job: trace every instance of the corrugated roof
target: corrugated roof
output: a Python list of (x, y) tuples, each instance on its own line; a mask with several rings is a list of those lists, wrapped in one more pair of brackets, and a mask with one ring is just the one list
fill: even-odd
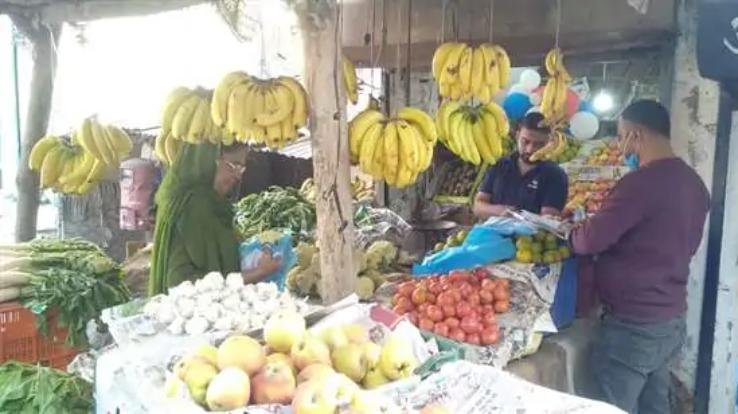
[[(312, 159), (312, 145), (309, 136), (304, 136), (299, 138), (294, 142), (288, 145), (284, 148), (278, 151), (273, 151), (281, 155), (294, 158), (307, 159)], [(267, 147), (263, 147), (259, 150), (269, 152), (270, 151)]]

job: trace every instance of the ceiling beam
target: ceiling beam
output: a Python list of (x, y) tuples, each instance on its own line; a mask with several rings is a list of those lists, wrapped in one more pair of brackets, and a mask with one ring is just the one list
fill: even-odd
[(0, 14), (21, 14), (37, 16), (41, 22), (48, 24), (55, 24), (65, 22), (81, 22), (107, 18), (136, 16), (152, 14), (179, 9), (199, 4), (210, 2), (210, 0), (71, 0), (0, 0)]

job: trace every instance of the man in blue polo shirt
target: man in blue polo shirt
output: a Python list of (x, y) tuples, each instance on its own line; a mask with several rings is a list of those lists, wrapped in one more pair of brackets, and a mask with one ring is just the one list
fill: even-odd
[(521, 122), (517, 136), (517, 152), (507, 157), (502, 158), (488, 170), (483, 183), (475, 199), (474, 214), (483, 221), (493, 216), (502, 216), (509, 210), (525, 210), (537, 214), (559, 216), (564, 207), (568, 194), (568, 180), (566, 174), (557, 164), (547, 161), (532, 162), (529, 157), (548, 143), (551, 130), (543, 124), (544, 118), (542, 114), (535, 112), (527, 114)]

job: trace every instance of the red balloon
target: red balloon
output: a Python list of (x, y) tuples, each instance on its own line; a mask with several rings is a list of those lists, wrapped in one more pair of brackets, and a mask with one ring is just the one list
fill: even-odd
[(580, 105), (580, 99), (578, 95), (573, 90), (569, 89), (567, 91), (567, 95), (566, 108), (567, 118), (571, 118), (578, 110)]

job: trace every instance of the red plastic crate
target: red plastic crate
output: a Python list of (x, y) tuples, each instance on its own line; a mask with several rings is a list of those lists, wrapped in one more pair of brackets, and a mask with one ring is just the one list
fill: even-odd
[(56, 316), (53, 312), (49, 320), (49, 330), (48, 335), (44, 335), (36, 329), (36, 316), (17, 302), (0, 304), (0, 363), (10, 360), (15, 360), (30, 363), (38, 363), (58, 369), (64, 370), (76, 355), (77, 351), (64, 345), (67, 335), (67, 329), (58, 326)]

